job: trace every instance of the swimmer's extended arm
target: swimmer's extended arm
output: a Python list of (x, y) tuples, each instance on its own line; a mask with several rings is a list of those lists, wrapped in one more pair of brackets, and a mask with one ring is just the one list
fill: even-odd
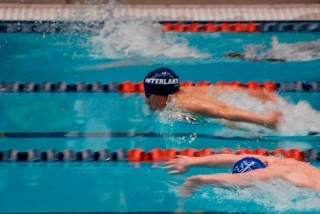
[(269, 112), (268, 114), (262, 115), (257, 114), (231, 106), (223, 105), (218, 104), (207, 99), (203, 99), (199, 97), (195, 100), (194, 96), (190, 96), (187, 94), (181, 94), (176, 101), (176, 106), (191, 112), (201, 115), (214, 118), (221, 118), (233, 121), (247, 122), (262, 125), (268, 127), (275, 128), (279, 121), (281, 114), (278, 112)]
[(190, 177), (187, 180), (180, 188), (180, 193), (182, 197), (187, 197), (198, 188), (203, 185), (221, 186), (226, 187), (241, 187), (252, 186), (257, 181), (264, 181), (278, 177), (270, 171), (266, 169), (260, 169), (249, 172), (237, 174), (230, 174), (224, 173), (218, 174), (202, 175), (198, 175)]
[(196, 86), (182, 87), (183, 90), (190, 93), (195, 93), (199, 92), (205, 94), (209, 93), (210, 96), (210, 92), (213, 91), (218, 93), (221, 92), (227, 92), (231, 93), (236, 92), (243, 92), (247, 93), (252, 96), (264, 103), (267, 101), (275, 102), (277, 101), (276, 96), (276, 95), (273, 91), (269, 91), (265, 89), (261, 88), (257, 88), (253, 89), (245, 87), (233, 86), (224, 85), (222, 86), (215, 85), (212, 85), (208, 86), (202, 86), (198, 87)]
[(252, 88), (236, 86), (225, 85), (219, 86), (215, 85), (210, 87), (215, 91), (228, 92), (245, 92), (259, 100), (264, 103), (267, 101), (277, 102), (276, 101), (276, 95), (273, 91), (267, 90), (268, 89), (257, 87), (259, 88)]
[(232, 166), (239, 160), (247, 156), (259, 158), (260, 160), (264, 162), (268, 161), (268, 157), (263, 156), (259, 155), (244, 155), (224, 154), (217, 154), (213, 155), (200, 157), (196, 157), (182, 156), (181, 155), (177, 156), (178, 157), (167, 162), (168, 166), (164, 167), (166, 169), (174, 169), (168, 173), (171, 174), (176, 174), (185, 172), (189, 167), (196, 166), (214, 167), (217, 166)]

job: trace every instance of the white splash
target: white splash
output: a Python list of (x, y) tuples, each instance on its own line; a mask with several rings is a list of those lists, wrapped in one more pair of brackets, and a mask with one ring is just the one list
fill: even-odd
[(279, 124), (278, 124), (276, 132), (266, 128), (252, 124), (244, 123), (238, 123), (239, 126), (244, 128), (244, 129), (253, 131), (257, 133), (272, 134), (272, 133), (281, 135), (286, 136), (292, 136), (307, 135), (311, 132), (320, 132), (320, 113), (311, 107), (309, 103), (305, 101), (300, 101), (296, 104), (290, 102), (279, 96), (276, 97), (277, 102), (271, 102), (269, 101), (263, 104), (258, 100), (250, 96), (246, 93), (242, 93), (221, 93), (217, 98), (230, 105), (259, 114), (264, 114), (270, 111), (279, 111), (283, 114)]
[(107, 19), (104, 26), (97, 36), (90, 38), (94, 48), (93, 55), (100, 58), (109, 58), (113, 59), (137, 57), (149, 57), (153, 58), (157, 57), (168, 58), (206, 58), (211, 56), (208, 54), (201, 53), (194, 48), (190, 47), (187, 40), (162, 32), (162, 26), (150, 21), (129, 18), (127, 19), (119, 20)]
[(310, 132), (314, 132), (319, 133), (320, 131), (320, 113), (312, 108), (308, 102), (304, 101), (299, 101), (299, 103), (295, 105), (290, 103), (288, 103), (281, 99), (278, 106), (283, 115), (283, 119), (278, 127), (278, 132), (284, 135), (306, 135)]
[[(143, 58), (148, 57), (148, 58), (181, 59), (198, 59), (210, 57), (210, 54), (198, 51), (195, 47), (191, 47), (187, 40), (181, 37), (177, 34), (164, 33), (163, 28), (157, 21), (152, 19), (151, 14), (146, 18), (140, 19), (130, 16), (124, 5), (113, 3), (106, 5), (99, 5), (99, 22), (103, 23), (102, 29), (96, 30), (95, 34), (90, 37), (89, 41), (91, 49), (91, 55), (96, 58), (111, 59)], [(90, 14), (82, 9), (81, 13), (74, 16), (79, 17), (83, 17), (83, 21), (87, 19), (86, 16), (90, 16)], [(81, 28), (87, 27), (89, 26), (81, 26)]]
[(250, 202), (263, 206), (267, 211), (277, 213), (283, 213), (291, 211), (320, 211), (320, 194), (310, 189), (299, 188), (287, 182), (280, 179), (276, 179), (268, 182), (257, 182), (256, 185), (251, 187), (233, 190), (234, 189), (211, 188), (220, 200), (228, 200)]
[(251, 61), (268, 60), (273, 59), (287, 61), (305, 61), (312, 60), (320, 58), (320, 40), (311, 41), (307, 42), (283, 43), (279, 42), (278, 38), (274, 36), (272, 39), (270, 48), (268, 48), (264, 45), (260, 45), (252, 44), (245, 46), (244, 59)]

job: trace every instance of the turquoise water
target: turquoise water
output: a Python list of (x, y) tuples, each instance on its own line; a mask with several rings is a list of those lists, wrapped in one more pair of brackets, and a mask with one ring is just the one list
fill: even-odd
[[(316, 213), (319, 209), (315, 203), (319, 200), (316, 195), (308, 192), (299, 191), (295, 188), (288, 185), (266, 186), (281, 198), (277, 200), (277, 196), (258, 188), (250, 190), (250, 196), (243, 190), (238, 192), (206, 187), (196, 192), (194, 196), (186, 199), (180, 198), (177, 194), (176, 185), (182, 183), (187, 176), (199, 173), (206, 173), (228, 172), (228, 169), (212, 169), (208, 172), (208, 169), (192, 169), (188, 173), (177, 176), (171, 176), (158, 166), (153, 166), (149, 163), (144, 163), (138, 166), (126, 163), (10, 163), (1, 163), (0, 173), (2, 178), (0, 183), (2, 199), (1, 203), (1, 212), (9, 213), (63, 212), (79, 212), (83, 213), (104, 212), (157, 212), (196, 211), (238, 213)], [(265, 202), (254, 201), (260, 196), (265, 198)], [(300, 196), (302, 194), (308, 195), (309, 199)], [(285, 194), (290, 189), (290, 196)], [(305, 204), (302, 208), (301, 203)]]
[[(160, 44), (156, 47), (151, 46), (142, 50), (136, 50), (132, 45), (132, 41), (121, 41), (125, 47), (117, 51), (118, 55), (110, 57), (114, 44), (94, 40), (94, 35), (37, 34), (11, 34), (1, 33), (0, 38), (0, 55), (2, 59), (2, 69), (6, 71), (1, 73), (1, 81), (18, 81), (22, 82), (31, 81), (37, 82), (48, 81), (65, 81), (70, 83), (82, 81), (89, 82), (97, 81), (106, 82), (114, 81), (119, 82), (127, 80), (138, 82), (142, 80), (149, 71), (160, 66), (168, 66), (178, 73), (182, 81), (191, 80), (196, 82), (205, 80), (213, 82), (222, 80), (227, 81), (232, 81), (236, 80), (245, 82), (253, 80), (258, 81), (272, 80), (276, 82), (285, 81), (304, 81), (309, 82), (319, 80), (319, 69), (320, 51), (312, 49), (308, 46), (319, 45), (319, 33), (285, 33), (271, 34), (267, 33), (259, 34), (234, 34), (230, 33), (212, 34), (190, 34), (186, 33), (182, 34), (169, 33), (169, 38), (161, 38)], [(221, 58), (230, 50), (244, 52), (246, 47), (251, 44), (262, 45), (269, 49), (274, 36), (279, 40), (280, 44), (274, 46), (272, 50), (276, 53), (284, 55), (291, 61), (285, 63), (264, 61), (252, 63)], [(308, 42), (304, 51), (301, 47), (302, 58), (314, 60), (298, 61), (295, 57), (296, 47), (298, 42)], [(137, 38), (138, 42), (148, 42), (154, 38)], [(174, 45), (168, 45), (168, 40), (174, 40)], [(108, 50), (99, 50), (103, 47)]]
[[(1, 81), (35, 82), (40, 83), (44, 81), (75, 83), (81, 81), (89, 83), (97, 81), (104, 83), (114, 81), (119, 83), (126, 80), (137, 82), (142, 80), (149, 71), (160, 66), (168, 66), (179, 74), (182, 81), (190, 80), (196, 82), (204, 80), (213, 82), (238, 80), (244, 82), (252, 80), (262, 82), (268, 80), (277, 82), (288, 81), (320, 81), (319, 64), (320, 51), (316, 49), (320, 37), (319, 33), (291, 33), (235, 34), (229, 33), (207, 34), (170, 33), (165, 37), (158, 38), (158, 43), (141, 49), (135, 46), (133, 41), (142, 44), (141, 37), (146, 44), (153, 44), (154, 38), (137, 33), (130, 35), (134, 40), (110, 41), (107, 35), (97, 41), (97, 35), (20, 33), (14, 34), (0, 33)], [(224, 148), (238, 149), (243, 148), (264, 148), (270, 150), (281, 148), (320, 149), (319, 135), (307, 136), (309, 126), (316, 124), (320, 109), (320, 92), (288, 92), (280, 94), (287, 102), (283, 109), (290, 107), (292, 115), (287, 117), (291, 124), (283, 128), (281, 133), (264, 131), (232, 130), (216, 122), (201, 124), (190, 124), (183, 122), (163, 119), (163, 115), (158, 115), (149, 111), (144, 102), (144, 97), (139, 94), (110, 93), (0, 93), (0, 110), (2, 117), (0, 124), (0, 150), (5, 151), (12, 148), (22, 151), (29, 149), (37, 149), (41, 151), (54, 148), (60, 151), (69, 148), (79, 151), (83, 149), (99, 150), (106, 147), (111, 150), (141, 148), (147, 151), (157, 148), (195, 149), (210, 148), (217, 150)], [(227, 168), (207, 169), (193, 169), (184, 175), (172, 176), (162, 169), (163, 164), (155, 165), (150, 163), (132, 164), (126, 162), (114, 163), (2, 163), (0, 165), (0, 212), (12, 213), (23, 212), (160, 212), (191, 211), (243, 213), (319, 213), (319, 196), (311, 191), (303, 190), (278, 182), (244, 190), (233, 190), (205, 187), (196, 192), (191, 198), (184, 199), (177, 195), (178, 188), (188, 176), (199, 173), (230, 172)], [(262, 45), (266, 46), (259, 52), (266, 53), (271, 52), (286, 58), (289, 62), (270, 62), (264, 61), (252, 62), (222, 58), (230, 50), (248, 53), (248, 45)], [(299, 59), (296, 55), (297, 48), (302, 53)], [(111, 49), (116, 45), (123, 45), (121, 49)], [(29, 136), (19, 137), (21, 133), (29, 133)], [(153, 37), (159, 32), (151, 29)], [(116, 136), (115, 133), (124, 133), (125, 136)], [(319, 163), (312, 163), (315, 167), (319, 167)], [(271, 44), (274, 37), (278, 42)], [(292, 123), (301, 125), (296, 127)]]

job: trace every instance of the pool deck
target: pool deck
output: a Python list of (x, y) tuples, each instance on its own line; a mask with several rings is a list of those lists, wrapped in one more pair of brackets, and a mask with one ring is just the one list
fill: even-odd
[[(113, 7), (113, 13), (115, 18), (125, 16), (130, 16), (138, 18), (145, 18), (162, 21), (251, 21), (320, 21), (320, 3), (315, 3), (305, 4), (297, 3), (295, 4), (209, 4), (164, 4), (160, 5), (154, 4), (127, 4)], [(82, 21), (84, 17), (78, 16), (78, 18), (73, 14), (78, 14), (82, 12), (86, 14), (85, 18), (90, 17), (90, 21), (101, 20), (102, 13), (105, 16), (107, 9), (107, 5), (81, 4), (0, 4), (0, 21), (42, 21), (63, 20)]]

